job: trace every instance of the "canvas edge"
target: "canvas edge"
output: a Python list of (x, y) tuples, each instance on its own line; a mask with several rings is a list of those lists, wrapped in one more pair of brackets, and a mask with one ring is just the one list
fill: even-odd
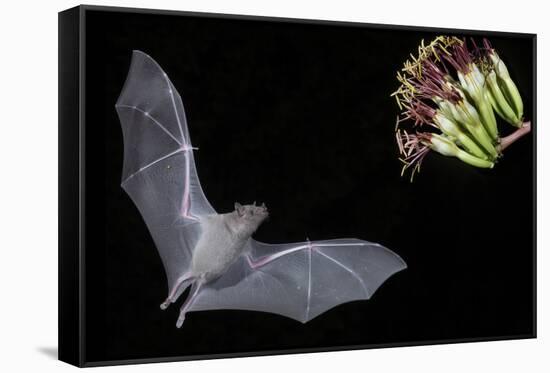
[[(59, 34), (59, 114), (59, 149), (60, 153), (59, 186), (59, 235), (60, 239), (59, 254), (59, 291), (59, 323), (60, 329), (59, 360), (81, 367), (89, 367), (183, 361), (205, 359), (213, 359), (337, 351), (379, 348), (404, 347), (476, 342), (500, 341), (536, 338), (536, 306), (537, 302), (536, 295), (536, 190), (536, 106), (537, 90), (536, 86), (537, 66), (536, 56), (537, 34), (486, 30), (457, 29), (419, 26), (321, 20), (214, 13), (104, 6), (88, 5), (81, 5), (59, 13), (60, 24), (64, 14), (77, 11), (78, 37)], [(300, 349), (259, 351), (222, 354), (196, 355), (155, 358), (113, 360), (103, 361), (87, 361), (85, 351), (85, 299), (84, 288), (85, 284), (84, 227), (84, 186), (85, 174), (84, 161), (85, 151), (84, 146), (85, 122), (85, 39), (85, 16), (87, 11), (98, 11), (187, 16), (242, 20), (248, 20), (342, 26), (367, 27), (377, 29), (390, 29), (421, 32), (422, 31), (470, 35), (482, 33), (489, 36), (504, 36), (530, 39), (533, 43), (533, 128), (533, 215), (533, 327), (532, 333), (509, 336), (432, 340), (412, 342), (343, 346)], [(61, 200), (66, 198), (62, 191), (62, 178), (68, 174), (62, 171), (61, 151), (66, 142), (61, 141), (68, 122), (62, 119), (62, 110), (69, 112), (78, 122), (78, 218), (78, 256), (75, 264), (67, 258), (67, 246), (62, 250), (61, 240), (63, 236), (61, 221), (67, 224), (75, 224), (66, 220), (66, 211), (62, 211)], [(61, 263), (62, 257), (69, 261), (71, 265), (77, 267), (78, 308), (77, 317), (78, 326), (76, 336), (78, 343), (78, 353), (76, 359), (66, 355), (67, 349), (66, 343), (62, 348), (61, 338), (63, 321), (61, 316), (62, 308), (66, 315), (73, 316), (72, 311), (67, 314), (67, 293), (63, 298), (61, 290), (63, 286)], [(76, 67), (78, 74), (76, 94), (78, 105), (73, 108), (66, 108), (62, 99), (63, 92), (67, 92), (68, 87), (61, 84), (61, 65), (67, 61), (62, 58), (64, 43), (76, 41), (78, 45), (78, 62)]]
[(58, 186), (58, 327), (58, 359), (74, 366), (84, 366), (82, 329), (83, 323), (83, 293), (82, 220), (84, 216), (82, 206), (83, 188), (82, 109), (83, 102), (81, 81), (82, 73), (82, 40), (83, 36), (81, 18), (83, 11), (82, 7), (74, 7), (58, 13)]

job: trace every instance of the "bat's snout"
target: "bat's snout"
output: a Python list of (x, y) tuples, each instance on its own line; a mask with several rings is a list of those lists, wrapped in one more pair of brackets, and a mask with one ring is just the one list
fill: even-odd
[(267, 219), (269, 216), (269, 212), (267, 207), (264, 202), (259, 206), (255, 206), (256, 212), (256, 213), (262, 217), (262, 221)]

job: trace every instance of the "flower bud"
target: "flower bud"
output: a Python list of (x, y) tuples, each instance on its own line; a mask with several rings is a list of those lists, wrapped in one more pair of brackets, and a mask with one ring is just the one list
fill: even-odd
[(454, 120), (450, 119), (442, 113), (437, 113), (434, 117), (434, 121), (438, 126), (444, 134), (450, 137), (455, 138), (464, 149), (470, 153), (478, 157), (483, 159), (487, 159), (487, 156), (484, 152), (467, 134), (463, 132), (458, 124)]
[(443, 155), (448, 156), (456, 156), (459, 150), (455, 143), (448, 138), (441, 135), (432, 134), (430, 140), (430, 147), (434, 150)]
[(495, 117), (491, 105), (486, 96), (486, 79), (479, 69), (476, 64), (472, 63), (468, 65), (469, 70), (465, 73), (458, 71), (458, 75), (461, 86), (475, 105), (479, 114), (480, 121), (493, 141), (498, 138), (498, 131)]
[[(517, 127), (521, 127), (523, 118), (523, 112), (524, 108), (522, 98), (516, 85), (511, 78), (504, 62), (500, 58), (494, 49), (491, 49), (488, 55), (492, 63), (496, 77), (495, 79), (497, 84), (493, 86), (494, 93), (492, 92), (495, 103), (504, 106), (505, 102), (512, 109), (515, 115), (514, 117), (503, 116), (503, 118), (511, 124)], [(500, 91), (504, 100), (497, 99), (498, 95), (497, 86)]]
[(430, 148), (441, 154), (446, 156), (450, 156), (458, 158), (464, 162), (476, 167), (483, 168), (493, 168), (494, 164), (493, 162), (488, 160), (479, 158), (465, 151), (460, 149), (453, 141), (448, 138), (444, 136), (435, 134), (431, 134), (430, 139)]
[(504, 95), (499, 85), (495, 71), (490, 71), (487, 76), (487, 86), (488, 88), (486, 93), (488, 99), (491, 103), (492, 106), (500, 117), (509, 123), (515, 126), (521, 126), (521, 119), (516, 113)]
[(481, 146), (486, 154), (493, 158), (497, 158), (498, 154), (491, 138), (481, 123), (480, 117), (475, 107), (466, 100), (462, 100), (456, 104), (446, 101), (441, 101), (438, 103), (443, 112), (445, 113), (463, 126)]

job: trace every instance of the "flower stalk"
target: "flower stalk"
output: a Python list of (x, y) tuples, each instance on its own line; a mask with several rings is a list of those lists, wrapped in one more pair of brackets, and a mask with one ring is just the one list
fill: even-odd
[(531, 123), (532, 122), (528, 121), (523, 123), (521, 127), (516, 130), (511, 134), (507, 136), (502, 138), (499, 146), (501, 151), (505, 149), (513, 143), (530, 132), (531, 130)]

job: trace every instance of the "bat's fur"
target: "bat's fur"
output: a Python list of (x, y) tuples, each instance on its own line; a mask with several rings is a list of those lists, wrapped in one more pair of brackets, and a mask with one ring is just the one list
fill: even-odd
[(248, 240), (260, 225), (268, 216), (268, 211), (265, 205), (260, 206), (252, 205), (242, 205), (235, 202), (235, 209), (232, 213), (207, 215), (201, 218), (201, 225), (202, 233), (194, 251), (191, 268), (191, 276), (204, 281), (208, 282), (222, 275), (234, 262), (242, 253)]

